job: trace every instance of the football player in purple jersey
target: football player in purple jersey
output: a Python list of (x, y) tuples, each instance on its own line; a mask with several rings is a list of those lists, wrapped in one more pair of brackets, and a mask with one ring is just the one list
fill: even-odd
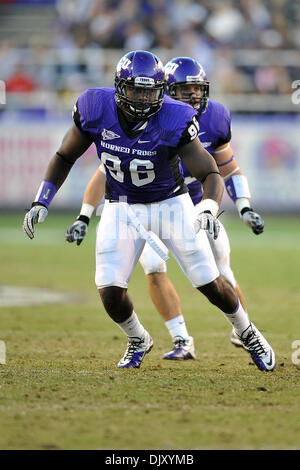
[[(153, 340), (140, 322), (127, 293), (128, 284), (135, 266), (145, 246), (145, 240), (152, 240), (149, 232), (154, 232), (173, 254), (192, 284), (222, 311), (249, 352), (254, 362), (260, 370), (273, 370), (275, 366), (274, 352), (266, 340), (250, 321), (231, 283), (218, 270), (205, 232), (216, 239), (219, 231), (219, 224), (216, 217), (223, 192), (223, 182), (214, 159), (202, 146), (198, 138), (198, 124), (195, 110), (189, 105), (165, 96), (164, 69), (160, 60), (153, 54), (146, 51), (133, 51), (125, 55), (118, 63), (115, 76), (115, 88), (97, 88), (86, 90), (79, 98), (74, 110), (74, 124), (65, 136), (59, 150), (49, 163), (44, 180), (41, 184), (31, 208), (24, 217), (23, 229), (30, 238), (34, 238), (34, 224), (44, 221), (51, 201), (67, 176), (73, 164), (94, 141), (99, 158), (104, 165), (106, 174), (106, 200), (97, 232), (96, 251), (96, 269), (95, 280), (105, 309), (114, 322), (122, 329), (128, 339), (127, 350), (117, 366), (121, 368), (140, 367), (143, 359), (153, 346)], [(203, 197), (196, 213), (185, 184), (178, 154), (191, 174), (203, 184)], [(78, 222), (89, 222), (89, 214), (80, 214)]]
[[(165, 67), (169, 94), (174, 98), (190, 104), (198, 111), (197, 118), (201, 129), (199, 133), (202, 144), (211, 154), (214, 158), (226, 183), (226, 188), (229, 195), (235, 203), (242, 219), (245, 224), (250, 226), (255, 234), (261, 234), (264, 229), (264, 223), (261, 217), (252, 211), (250, 204), (250, 194), (248, 184), (237, 164), (230, 145), (231, 133), (231, 121), (229, 112), (223, 105), (209, 100), (209, 84), (202, 66), (192, 58), (180, 57), (171, 60)], [(139, 259), (145, 272), (152, 301), (163, 318), (173, 340), (174, 348), (163, 356), (164, 359), (185, 360), (195, 358), (194, 341), (188, 333), (182, 313), (180, 299), (173, 285), (166, 274), (166, 264), (163, 260), (147, 243)], [(233, 285), (245, 310), (246, 306), (241, 290), (236, 281), (230, 266), (230, 245), (225, 229), (220, 222), (220, 232), (216, 241), (209, 236), (209, 241), (219, 270)], [(94, 174), (85, 191), (81, 213), (89, 211), (90, 216), (104, 194), (105, 179), (105, 171), (102, 164)], [(183, 164), (186, 183), (195, 206), (202, 200), (202, 184), (194, 178)], [(77, 244), (81, 243), (86, 233), (87, 225), (78, 221), (69, 228), (68, 241), (77, 240)], [(231, 342), (237, 346), (243, 346), (242, 342), (238, 337), (233, 329), (231, 333)]]
[[(224, 180), (226, 189), (229, 196), (235, 204), (242, 221), (257, 235), (264, 232), (264, 222), (261, 216), (253, 211), (250, 202), (250, 192), (247, 179), (242, 173), (235, 158), (230, 144), (231, 138), (231, 120), (230, 113), (226, 107), (220, 103), (209, 100), (209, 89), (210, 83), (201, 64), (192, 58), (188, 57), (178, 57), (169, 61), (165, 67), (168, 94), (175, 99), (188, 103), (198, 112), (197, 117), (200, 127), (199, 138), (202, 144), (214, 158)], [(245, 310), (246, 306), (243, 294), (235, 278), (230, 266), (230, 244), (224, 227), (220, 222), (220, 233), (216, 240), (208, 238), (219, 270), (233, 285)], [(196, 208), (202, 199), (202, 185), (190, 173), (183, 163), (182, 165), (186, 182), (191, 197)], [(183, 355), (188, 349), (191, 341), (187, 339), (178, 349), (178, 342), (172, 351), (163, 356), (167, 359)], [(242, 347), (243, 345), (233, 329), (230, 338), (235, 346)], [(177, 317), (173, 317), (173, 324), (180, 323), (179, 312)], [(147, 268), (142, 256), (141, 262), (144, 266), (145, 273)], [(178, 297), (172, 295), (174, 302), (178, 302)], [(180, 304), (177, 304), (177, 312), (181, 311)], [(153, 255), (152, 257), (152, 267), (155, 263)], [(147, 262), (147, 251), (144, 255)], [(162, 314), (163, 318), (168, 319), (166, 315)], [(153, 274), (153, 278), (159, 275)], [(158, 267), (158, 256), (156, 262)], [(152, 278), (152, 283), (156, 282)], [(169, 290), (173, 289), (169, 285)]]

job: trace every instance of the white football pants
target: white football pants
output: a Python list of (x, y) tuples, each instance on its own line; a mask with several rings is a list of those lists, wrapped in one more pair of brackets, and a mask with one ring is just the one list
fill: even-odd
[[(157, 235), (161, 247), (165, 246), (171, 252), (194, 287), (199, 287), (210, 283), (220, 275), (205, 231), (201, 230), (196, 236), (194, 229), (194, 222), (196, 215), (195, 208), (189, 195), (184, 194), (167, 200), (150, 204), (130, 204), (130, 207), (146, 229)], [(106, 200), (97, 231), (96, 248), (96, 268), (95, 281), (98, 288), (110, 286), (116, 286), (127, 288), (135, 266), (143, 251), (145, 244), (145, 240), (141, 238), (136, 229), (130, 222), (125, 203), (111, 202)], [(150, 246), (146, 248), (152, 251), (150, 256), (158, 256)]]
[[(234, 287), (236, 287), (236, 281), (232, 270), (230, 266), (230, 245), (227, 233), (222, 223), (219, 220), (220, 226), (220, 231), (217, 239), (214, 240), (206, 234), (209, 242), (219, 271), (225, 278), (229, 280)], [(140, 258), (140, 262), (146, 275), (154, 273), (159, 273), (166, 272), (167, 270), (166, 262), (146, 243)], [(198, 214), (197, 210), (197, 206), (195, 206), (196, 214)], [(201, 229), (199, 233), (203, 232)]]

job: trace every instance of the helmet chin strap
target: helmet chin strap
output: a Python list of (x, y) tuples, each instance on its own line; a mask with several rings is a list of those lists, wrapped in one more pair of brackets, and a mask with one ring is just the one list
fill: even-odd
[(131, 115), (124, 110), (122, 109), (120, 109), (120, 110), (127, 122), (128, 122), (131, 124), (130, 128), (133, 124), (133, 130), (139, 131), (138, 130), (142, 131), (147, 125), (148, 119), (149, 118), (141, 118)]
[(126, 111), (125, 109), (121, 109), (121, 111), (126, 119), (128, 121), (133, 123), (137, 123), (137, 125), (140, 121), (141, 123), (141, 119), (135, 116), (134, 116)]
[[(198, 109), (200, 107), (200, 103), (201, 97), (191, 97), (192, 94), (190, 94), (189, 103), (190, 104), (196, 109)], [(197, 104), (197, 108), (196, 106)]]

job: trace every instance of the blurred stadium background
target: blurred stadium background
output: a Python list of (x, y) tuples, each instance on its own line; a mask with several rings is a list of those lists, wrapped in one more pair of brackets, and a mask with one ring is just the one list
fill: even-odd
[[(299, 126), (300, 94), (297, 89), (300, 85), (300, 3), (294, 0), (109, 0), (0, 0), (0, 79), (3, 83), (0, 104), (0, 209), (18, 209), (28, 207), (37, 189), (48, 162), (71, 123), (71, 110), (78, 96), (84, 89), (94, 86), (112, 86), (115, 67), (118, 60), (127, 50), (144, 49), (153, 50), (164, 62), (177, 55), (193, 56), (202, 63), (211, 82), (210, 97), (226, 105), (232, 111), (233, 133), (233, 146), (241, 168), (248, 177), (255, 207), (258, 211), (279, 212), (300, 212), (300, 139)], [(75, 165), (68, 180), (54, 201), (53, 207), (67, 209), (79, 207), (85, 186), (98, 164), (93, 146), (85, 157)], [(229, 210), (235, 210), (226, 197), (224, 204)]]

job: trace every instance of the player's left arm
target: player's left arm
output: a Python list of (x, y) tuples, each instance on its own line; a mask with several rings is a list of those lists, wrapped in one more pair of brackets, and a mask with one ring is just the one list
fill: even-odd
[(195, 229), (197, 233), (201, 229), (207, 230), (210, 236), (216, 239), (219, 232), (219, 224), (217, 218), (217, 214), (224, 190), (224, 185), (214, 158), (203, 148), (198, 137), (180, 148), (180, 157), (186, 167), (194, 177), (195, 177), (203, 184), (203, 198), (199, 206), (199, 214), (195, 222)]
[(229, 196), (235, 204), (242, 220), (246, 225), (250, 226), (253, 232), (258, 235), (264, 231), (264, 221), (260, 215), (253, 211), (250, 201), (251, 197), (247, 179), (240, 169), (235, 158), (229, 141), (226, 143), (216, 148), (214, 152), (214, 157), (221, 175), (224, 179), (226, 190)]
[(106, 178), (105, 171), (103, 163), (96, 171), (89, 182), (87, 186), (85, 191), (81, 208), (80, 212), (78, 216), (72, 225), (68, 227), (65, 237), (66, 241), (71, 242), (71, 243), (75, 241), (78, 247), (81, 244), (86, 235), (88, 228), (89, 222), (94, 210), (99, 203), (103, 196), (105, 192), (105, 188)]
[(54, 196), (67, 177), (75, 161), (88, 149), (92, 142), (91, 140), (80, 132), (74, 124), (66, 133), (58, 150), (49, 163), (45, 175), (44, 179), (41, 183), (33, 203), (30, 210), (26, 213), (23, 224), (23, 229), (30, 239), (34, 239), (34, 225), (38, 223), (43, 223), (48, 213), (48, 208)]

